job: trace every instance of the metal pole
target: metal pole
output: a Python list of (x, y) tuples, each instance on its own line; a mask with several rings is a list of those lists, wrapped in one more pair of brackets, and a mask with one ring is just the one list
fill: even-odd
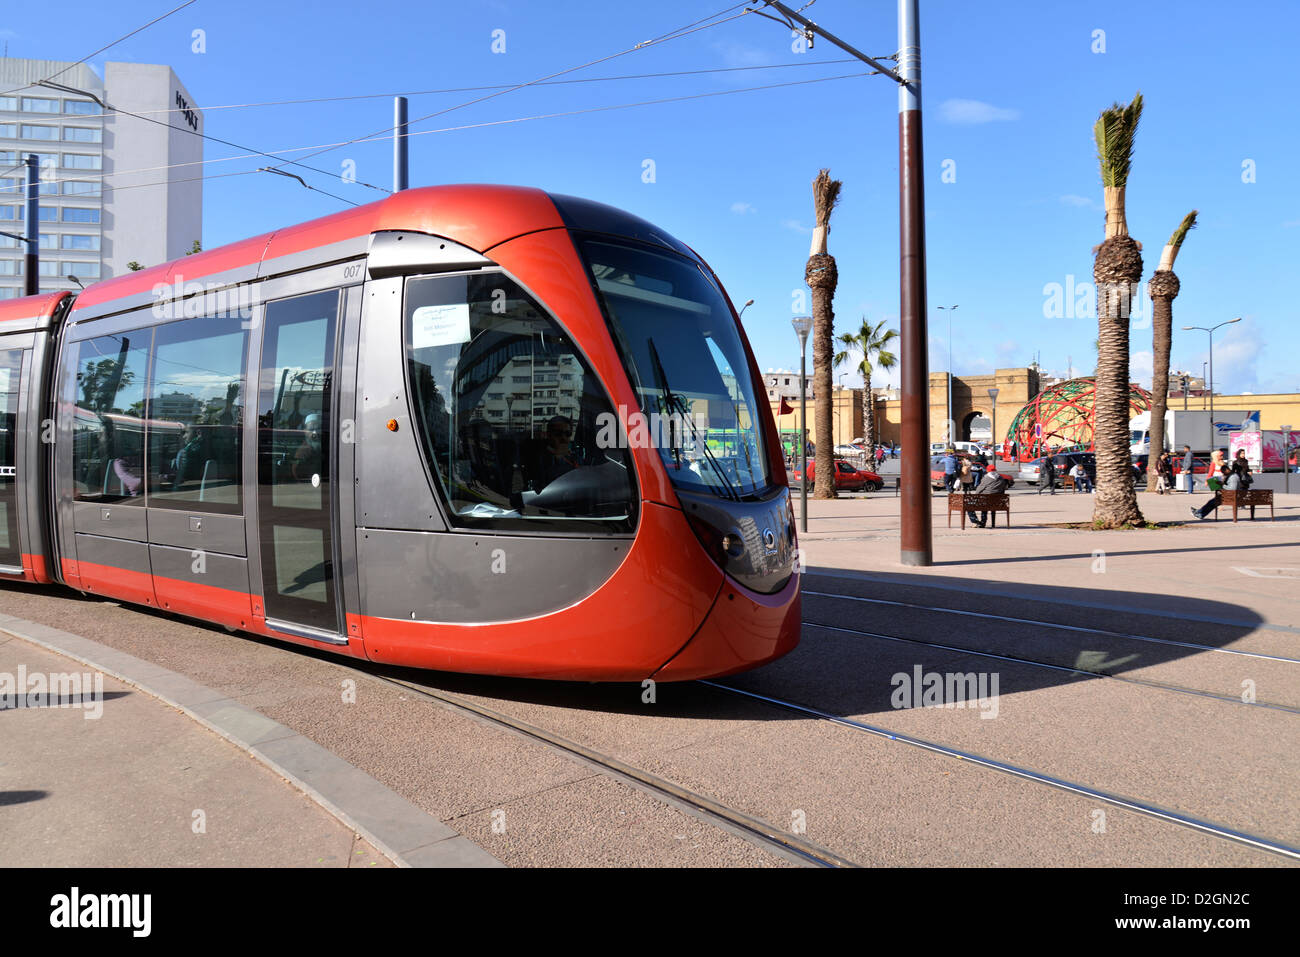
[(808, 531), (807, 518), (807, 488), (808, 484), (807, 465), (806, 394), (806, 340), (801, 343), (800, 398), (800, 433), (799, 438), (801, 453), (801, 530), (804, 534)]
[(394, 193), (408, 189), (408, 147), (409, 139), (407, 134), (408, 118), (408, 102), (405, 96), (395, 96), (394, 101)]
[(949, 310), (949, 319), (948, 338), (949, 348), (947, 380), (947, 419), (945, 427), (947, 442), (952, 443), (955, 439), (953, 426), (952, 401), (952, 380), (953, 374), (951, 333), (952, 335), (952, 310)]
[(25, 235), (27, 246), (25, 260), (25, 296), (37, 295), (39, 291), (39, 203), (37, 161), (35, 155), (28, 154), (25, 161), (26, 171), (26, 212)]
[(1209, 374), (1210, 378), (1209, 389), (1209, 400), (1211, 451), (1217, 446), (1217, 431), (1214, 422), (1214, 404), (1213, 369), (1213, 328), (1209, 332)]
[(1289, 477), (1291, 469), (1291, 449), (1293, 442), (1291, 427), (1288, 423), (1287, 425), (1280, 425), (1283, 432), (1283, 456), (1284, 460), (1283, 464), (1284, 478), (1284, 494), (1289, 494)]
[(1189, 379), (1187, 375), (1182, 375), (1182, 387), (1184, 403), (1184, 411), (1188, 411), (1188, 399)]
[(928, 451), (929, 390), (928, 385), (927, 322), (921, 99), (921, 69), (918, 0), (899, 0), (899, 73), (903, 82), (899, 89), (900, 262), (901, 391), (901, 451), (900, 476), (902, 485), (900, 557), (902, 565), (927, 566), (933, 564)]

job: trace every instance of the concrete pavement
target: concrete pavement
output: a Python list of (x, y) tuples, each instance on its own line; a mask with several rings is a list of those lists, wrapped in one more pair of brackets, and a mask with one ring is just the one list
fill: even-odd
[[(1156, 530), (1097, 532), (1056, 527), (1090, 517), (1090, 495), (1013, 495), (1011, 529), (947, 529), (941, 497), (934, 501), (936, 565), (922, 570), (898, 565), (898, 500), (888, 493), (812, 504), (809, 533), (800, 538), (807, 562), (804, 641), (794, 653), (770, 666), (720, 683), (827, 710), (898, 735), (910, 735), (1292, 846), (1300, 844), (1292, 798), (1300, 783), (1300, 684), (1295, 675), (1300, 619), (1295, 602), (1300, 496), (1278, 500), (1277, 521), (1192, 523)], [(490, 707), (676, 782), (865, 864), (1277, 866), (1286, 858), (1078, 793), (1072, 793), (693, 683), (659, 686), (657, 700), (646, 704), (640, 686), (533, 682), (407, 671), (407, 678)], [(511, 865), (781, 866), (770, 853), (541, 746), (358, 673), (347, 661), (58, 590), (5, 586), (3, 609), (32, 621), (56, 622), (109, 648), (175, 671), (309, 740)], [(998, 676), (997, 719), (985, 719), (977, 709), (899, 708), (893, 680), (916, 669)], [(1190, 497), (1142, 495), (1148, 519), (1180, 522)], [(339, 684), (355, 681), (355, 703), (340, 704)]]
[(495, 863), (490, 856), (366, 776), (285, 727), (237, 704), (221, 693), (161, 667), (53, 628), (0, 614), (0, 866), (260, 866), (383, 867), (421, 865), (478, 866)]

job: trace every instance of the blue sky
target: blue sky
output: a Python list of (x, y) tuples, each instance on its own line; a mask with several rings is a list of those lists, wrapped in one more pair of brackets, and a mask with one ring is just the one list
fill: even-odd
[[(936, 306), (956, 304), (951, 353), (958, 375), (1029, 363), (1036, 352), (1047, 370), (1087, 373), (1094, 363), (1095, 318), (1046, 315), (1050, 286), (1091, 281), (1092, 247), (1102, 239), (1101, 189), (1090, 129), (1100, 109), (1141, 89), (1146, 102), (1127, 196), (1130, 231), (1144, 246), (1147, 280), (1180, 217), (1195, 207), (1201, 218), (1176, 263), (1183, 291), (1175, 303), (1175, 328), (1245, 318), (1215, 335), (1217, 391), (1300, 391), (1298, 312), (1290, 287), (1300, 242), (1300, 133), (1294, 39), (1300, 32), (1300, 4), (1285, 0), (1230, 6), (1208, 2), (1054, 2), (921, 0), (932, 371), (948, 367), (948, 318)], [(824, 41), (800, 54), (781, 25), (751, 14), (569, 74), (569, 78), (776, 65), (781, 68), (538, 87), (517, 91), (416, 124), (415, 132), (702, 93), (728, 95), (420, 135), (411, 140), (411, 183), (515, 182), (604, 201), (647, 217), (697, 249), (717, 271), (737, 304), (753, 297), (745, 324), (762, 368), (797, 366), (797, 345), (789, 321), (802, 280), (812, 224), (811, 179), (823, 165), (844, 182), (843, 200), (832, 221), (830, 249), (838, 261), (837, 331), (856, 330), (861, 318), (898, 320), (897, 93), (887, 78), (859, 77), (749, 92), (741, 88), (861, 72)], [(310, 5), (202, 0), (94, 58), (171, 64), (205, 112), (206, 133), (267, 151), (353, 139), (391, 126), (391, 102), (383, 97), (319, 104), (212, 110), (219, 105), (525, 82), (627, 49), (726, 8), (728, 1), (640, 4), (569, 0), (459, 0), (455, 3), (319, 2)], [(9, 3), (0, 32), (11, 56), (74, 60), (174, 6), (174, 1), (63, 4), (56, 31), (42, 8)], [(212, 246), (343, 208), (338, 201), (262, 172), (206, 182), (204, 244)], [(894, 0), (818, 0), (805, 14), (871, 55), (891, 55), (898, 43)], [(350, 161), (358, 179), (391, 186), (391, 145), (380, 142), (348, 146), (305, 160), (331, 175), (296, 170), (314, 185), (358, 202), (382, 194), (339, 178)], [(1174, 332), (1173, 365), (1198, 371), (1206, 357), (1205, 333)], [(1133, 326), (1133, 377), (1150, 381), (1150, 311)], [(411, 118), (455, 106), (482, 93), (443, 93), (411, 97)], [(208, 164), (208, 173), (255, 169), (265, 159)], [(237, 152), (209, 142), (208, 161)], [(202, 30), (207, 52), (193, 52), (195, 30)], [(504, 31), (504, 52), (493, 52), (494, 31)]]

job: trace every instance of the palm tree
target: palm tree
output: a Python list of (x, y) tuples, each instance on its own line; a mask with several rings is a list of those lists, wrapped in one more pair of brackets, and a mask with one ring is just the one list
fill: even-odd
[(831, 179), (828, 169), (821, 169), (813, 182), (816, 224), (804, 279), (813, 293), (813, 349), (815, 408), (814, 422), (816, 437), (814, 498), (827, 499), (836, 497), (833, 452), (834, 443), (832, 417), (833, 299), (837, 283), (837, 269), (834, 258), (826, 252), (830, 216), (839, 199), (842, 183)]
[(846, 348), (834, 355), (834, 363), (836, 367), (850, 361), (851, 353), (862, 352), (862, 358), (856, 369), (863, 379), (864, 436), (866, 441), (869, 464), (874, 461), (876, 443), (874, 409), (871, 381), (874, 366), (887, 370), (896, 366), (897, 357), (886, 349), (899, 334), (896, 330), (884, 331), (885, 319), (873, 326), (864, 317), (858, 334), (843, 333), (836, 340)]
[(1117, 103), (1101, 113), (1093, 128), (1103, 182), (1106, 217), (1104, 242), (1096, 248), (1093, 274), (1097, 298), (1099, 341), (1095, 402), (1096, 491), (1094, 501), (1094, 526), (1115, 529), (1144, 521), (1137, 502), (1129, 453), (1129, 321), (1132, 296), (1140, 281), (1143, 266), (1140, 243), (1129, 236), (1125, 215), (1125, 195), (1136, 131), (1143, 104), (1140, 92), (1127, 107)]
[(1180, 282), (1173, 270), (1173, 265), (1188, 231), (1196, 225), (1197, 211), (1193, 210), (1182, 221), (1165, 245), (1159, 264), (1148, 285), (1148, 291), (1153, 303), (1153, 357), (1152, 402), (1150, 413), (1150, 453), (1148, 457), (1148, 490), (1155, 489), (1157, 484), (1157, 461), (1164, 444), (1164, 421), (1168, 395), (1168, 378), (1172, 333), (1172, 301), (1180, 292)]

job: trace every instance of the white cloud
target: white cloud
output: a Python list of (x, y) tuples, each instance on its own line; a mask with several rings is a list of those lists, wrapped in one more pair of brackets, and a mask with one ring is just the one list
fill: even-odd
[(1130, 382), (1135, 382), (1148, 391), (1152, 385), (1154, 360), (1152, 351), (1130, 351), (1129, 376)]
[(811, 234), (813, 228), (804, 226), (797, 220), (791, 219), (785, 219), (781, 221), (781, 226), (787, 229), (804, 234)]
[(1059, 197), (1060, 202), (1065, 205), (1081, 208), (1085, 208), (1098, 209), (1102, 208), (1096, 201), (1090, 198), (1074, 194), (1067, 194)]
[(741, 67), (763, 65), (771, 62), (772, 58), (770, 53), (766, 52), (761, 48), (735, 42), (727, 42), (713, 43), (714, 49), (719, 53), (725, 67)]
[(997, 107), (981, 101), (965, 99), (949, 99), (940, 104), (940, 117), (946, 122), (961, 125), (978, 125), (992, 122), (1011, 121), (1019, 119), (1020, 112), (1015, 109)]
[(756, 212), (756, 208), (748, 202), (738, 201), (730, 205), (730, 211), (735, 214), (740, 215)]

